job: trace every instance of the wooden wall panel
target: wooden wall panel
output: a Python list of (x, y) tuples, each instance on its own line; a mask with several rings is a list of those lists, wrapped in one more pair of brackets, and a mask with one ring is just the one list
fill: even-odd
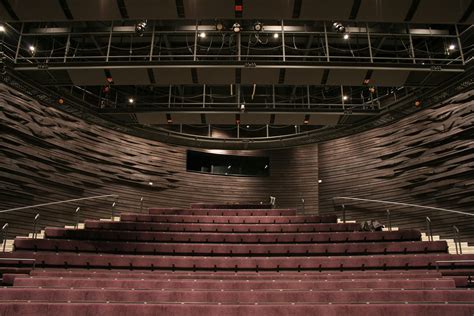
[[(390, 125), (350, 136), (321, 143), (319, 147), (320, 176), (323, 181), (320, 187), (320, 208), (322, 213), (333, 213), (332, 196), (344, 196), (393, 201), (440, 207), (474, 213), (474, 104), (472, 92), (467, 92), (429, 109), (422, 110), (411, 116)], [(395, 224), (404, 227), (424, 227), (424, 216), (431, 216), (436, 232), (448, 236), (452, 231), (452, 226), (457, 224), (465, 238), (474, 241), (474, 218), (455, 214), (435, 212), (425, 212), (412, 208), (391, 208)], [(385, 207), (379, 207), (375, 204), (359, 204), (349, 209), (348, 217), (359, 220), (377, 218), (386, 223)]]
[[(6, 86), (0, 85), (0, 161), (0, 209), (36, 204), (45, 202), (112, 193), (120, 195), (118, 211), (139, 211), (139, 200), (142, 195), (145, 199), (145, 206), (186, 207), (193, 202), (228, 202), (267, 201), (270, 195), (276, 196), (278, 205), (282, 207), (298, 206), (301, 198), (306, 198), (306, 212), (318, 212), (318, 145), (313, 145), (295, 148), (254, 152), (238, 152), (247, 155), (270, 155), (271, 177), (240, 177), (199, 174), (186, 171), (186, 148), (161, 143), (132, 136), (87, 123), (77, 118), (41, 104)], [(76, 204), (42, 209), (42, 225), (63, 225), (71, 222)], [(12, 235), (31, 230), (31, 221), (37, 209), (9, 214), (0, 214), (0, 225), (7, 221), (12, 222)], [(81, 218), (109, 217), (111, 201), (103, 202), (83, 203)]]

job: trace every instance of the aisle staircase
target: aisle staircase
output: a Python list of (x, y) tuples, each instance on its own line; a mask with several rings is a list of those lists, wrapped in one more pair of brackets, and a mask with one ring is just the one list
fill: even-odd
[[(414, 315), (474, 315), (474, 292), (470, 288), (474, 267), (474, 254), (454, 255), (448, 252), (448, 242), (441, 240), (427, 241), (419, 231), (394, 228), (390, 231), (368, 232), (360, 231), (360, 224), (353, 222), (340, 223), (335, 216), (296, 215), (296, 209), (271, 209), (261, 205), (199, 205), (186, 209), (150, 209), (148, 214), (125, 213), (116, 221), (88, 221), (78, 227), (48, 228), (35, 238), (17, 238), (14, 242), (15, 251), (0, 255), (13, 260), (0, 262), (4, 286), (0, 290), (0, 315), (66, 314), (71, 315), (155, 315), (160, 313), (184, 315), (280, 315), (287, 314)], [(34, 270), (31, 264), (26, 258), (36, 260)]]

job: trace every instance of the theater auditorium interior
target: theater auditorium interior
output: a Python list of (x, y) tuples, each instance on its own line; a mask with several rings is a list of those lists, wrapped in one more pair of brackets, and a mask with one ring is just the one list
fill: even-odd
[(0, 315), (142, 315), (474, 315), (474, 0), (0, 0)]

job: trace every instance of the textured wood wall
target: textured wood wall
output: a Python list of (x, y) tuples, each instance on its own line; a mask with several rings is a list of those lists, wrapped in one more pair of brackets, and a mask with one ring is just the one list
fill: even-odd
[[(393, 201), (440, 207), (474, 213), (474, 111), (473, 90), (444, 102), (433, 108), (422, 110), (411, 116), (390, 125), (350, 136), (321, 143), (319, 147), (320, 176), (323, 181), (320, 187), (320, 208), (322, 213), (331, 213), (333, 209), (331, 198), (335, 196), (344, 196)], [(391, 207), (394, 223), (403, 227), (424, 227), (424, 216), (430, 216), (437, 232), (448, 236), (452, 231), (452, 226), (457, 225), (465, 237), (474, 241), (474, 217), (438, 212), (423, 212), (415, 208), (397, 208)], [(377, 218), (386, 223), (385, 207), (379, 207), (375, 204), (347, 203), (353, 205), (348, 213), (349, 217), (356, 219), (364, 219)]]
[[(192, 202), (222, 202), (267, 201), (270, 195), (276, 196), (278, 205), (283, 207), (298, 206), (301, 198), (306, 198), (306, 212), (318, 212), (318, 145), (277, 150), (253, 152), (239, 152), (246, 155), (270, 155), (271, 177), (241, 177), (199, 174), (186, 171), (186, 148), (169, 145), (128, 135), (90, 124), (50, 107), (44, 106), (24, 95), (5, 86), (0, 86), (0, 161), (0, 210), (52, 201), (114, 193), (120, 195), (118, 211), (138, 211), (140, 197), (145, 197), (145, 206), (169, 206), (186, 207)], [(76, 204), (65, 206), (44, 208), (37, 211), (42, 211), (42, 224), (61, 225), (72, 222)], [(9, 220), (13, 229), (12, 235), (31, 230), (31, 222), (37, 210), (0, 213), (0, 225)], [(83, 203), (81, 218), (94, 218), (110, 216), (111, 198), (105, 202)]]

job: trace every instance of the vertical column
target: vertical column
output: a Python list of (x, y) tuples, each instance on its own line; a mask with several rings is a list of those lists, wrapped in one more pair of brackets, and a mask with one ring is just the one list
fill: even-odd
[(455, 28), (457, 40), (459, 50), (461, 59), (462, 60), (462, 64), (465, 65), (465, 60), (463, 52), (462, 45), (459, 32), (458, 27), (459, 26), (455, 25)]
[(326, 22), (324, 22), (324, 32), (325, 40), (326, 54), (327, 62), (331, 61), (330, 60), (329, 49), (328, 38)]
[(282, 40), (282, 47), (283, 61), (286, 61), (286, 54), (285, 41), (285, 37), (284, 22), (285, 21), (281, 20), (281, 24)]
[(155, 26), (156, 22), (154, 20), (153, 25), (152, 32), (152, 36), (150, 50), (149, 57), (149, 61), (152, 61), (153, 57), (154, 50), (155, 36)]
[(368, 43), (369, 50), (370, 62), (372, 63), (374, 62), (373, 58), (373, 54), (372, 50), (371, 43), (370, 31), (368, 23), (366, 23), (366, 28)]
[(24, 23), (22, 23), (19, 37), (16, 50), (14, 63), (16, 64), (18, 58), (21, 45), (22, 38), (24, 30)]

